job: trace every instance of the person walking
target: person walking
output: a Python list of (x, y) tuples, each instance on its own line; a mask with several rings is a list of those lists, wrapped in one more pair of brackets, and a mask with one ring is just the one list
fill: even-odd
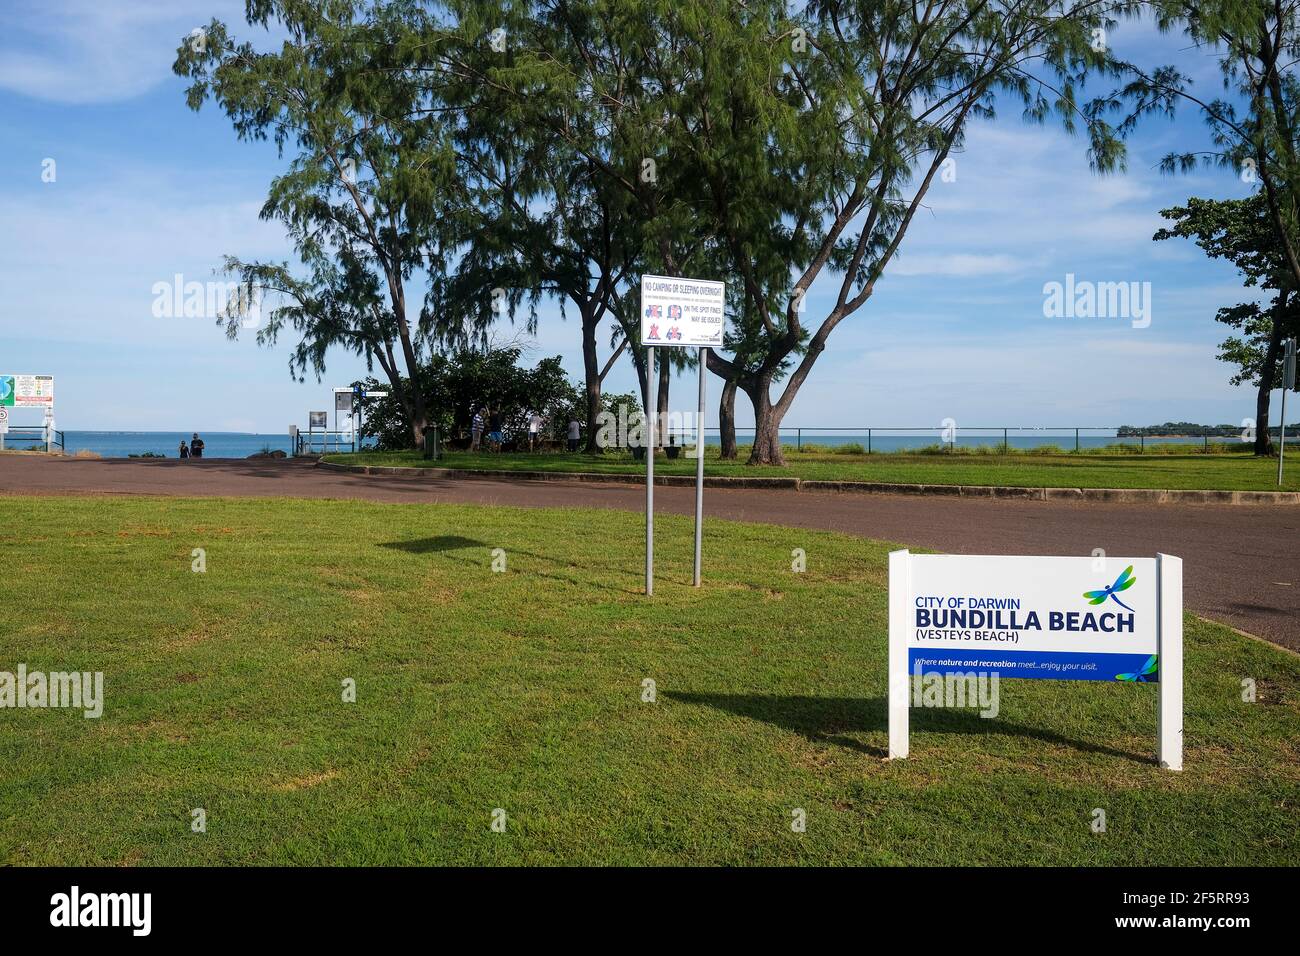
[(570, 417), (568, 425), (568, 438), (567, 445), (569, 453), (576, 453), (581, 436), (581, 427), (575, 415)]
[(197, 433), (194, 433), (190, 443), (190, 457), (197, 459), (202, 458), (205, 446), (204, 442), (200, 438)]
[(182, 439), (179, 446), (179, 459), (188, 459), (190, 455), (189, 449), (185, 440)]

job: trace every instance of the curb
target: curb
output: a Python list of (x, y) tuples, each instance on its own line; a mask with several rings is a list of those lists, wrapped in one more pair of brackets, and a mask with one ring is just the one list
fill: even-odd
[[(598, 483), (644, 484), (644, 475), (625, 473), (552, 472), (546, 471), (508, 471), (485, 469), (417, 468), (394, 466), (373, 466), (347, 465), (318, 461), (314, 467), (335, 471), (373, 476), (390, 476), (416, 480), (423, 478), (458, 479), (478, 479), (544, 481), (574, 481)], [(782, 489), (798, 491), (801, 479), (778, 477), (735, 477), (711, 476), (704, 479), (705, 487)], [(691, 475), (656, 475), (655, 486), (671, 486), (694, 487), (695, 477)]]
[[(1134, 504), (1300, 505), (1300, 492), (1151, 489), (1061, 488), (919, 484), (861, 481), (822, 480), (776, 477), (743, 477), (711, 476), (704, 479), (705, 487), (740, 489), (777, 489), (805, 492), (906, 495), (1053, 501), (1081, 501)], [(476, 479), (538, 481), (573, 481), (599, 483), (644, 484), (644, 475), (611, 473), (528, 471), (351, 465), (317, 461), (315, 467), (338, 472), (419, 480), (424, 479)], [(689, 475), (656, 475), (656, 486), (694, 486), (696, 477)]]

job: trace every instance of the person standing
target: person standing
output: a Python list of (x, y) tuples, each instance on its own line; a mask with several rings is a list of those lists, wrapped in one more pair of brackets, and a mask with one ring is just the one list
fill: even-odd
[(537, 412), (533, 412), (530, 417), (529, 422), (529, 448), (530, 452), (534, 452), (540, 439), (540, 435), (542, 424), (542, 417)]
[(500, 452), (503, 439), (503, 434), (502, 417), (499, 410), (489, 410), (489, 424), (488, 437), (494, 452)]
[(470, 448), (471, 452), (477, 452), (479, 451), (484, 425), (484, 419), (481, 407), (477, 407), (473, 410), (471, 425), (471, 444)]
[(204, 442), (200, 438), (197, 433), (194, 433), (190, 443), (190, 456), (195, 459), (199, 459), (203, 457), (203, 453), (205, 446)]
[(190, 454), (186, 441), (182, 439), (179, 446), (179, 459), (188, 459)]
[(580, 424), (575, 416), (571, 416), (568, 425), (568, 440), (567, 444), (569, 453), (574, 453), (577, 451), (581, 436), (581, 428)]

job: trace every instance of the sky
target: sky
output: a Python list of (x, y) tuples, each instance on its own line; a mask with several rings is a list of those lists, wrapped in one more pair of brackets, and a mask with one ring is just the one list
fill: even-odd
[[(361, 358), (331, 352), (324, 380), (293, 381), (287, 367), (292, 338), (262, 348), (248, 335), (230, 342), (212, 318), (155, 316), (156, 282), (213, 281), (223, 255), (295, 261), (280, 227), (257, 218), (270, 181), (288, 165), (271, 144), (238, 142), (225, 116), (210, 103), (195, 114), (184, 103), (184, 82), (169, 69), (180, 38), (215, 16), (255, 39), (261, 32), (242, 23), (243, 0), (4, 0), (0, 19), (0, 374), (54, 374), (58, 427), (68, 429), (286, 432), (292, 423), (305, 428), (308, 409), (330, 409), (330, 389), (366, 374)], [(1163, 209), (1195, 197), (1236, 198), (1252, 189), (1230, 170), (1168, 176), (1156, 169), (1163, 154), (1205, 142), (1195, 114), (1148, 123), (1131, 142), (1127, 173), (1102, 177), (1088, 171), (1085, 142), (1049, 125), (1027, 125), (1011, 105), (996, 120), (973, 124), (946, 181), (937, 182), (872, 299), (837, 328), (786, 418), (787, 427), (936, 427), (947, 417), (966, 427), (1104, 426), (1182, 421), (1237, 424), (1254, 413), (1254, 389), (1229, 385), (1232, 369), (1214, 357), (1227, 329), (1213, 320), (1217, 308), (1257, 298), (1230, 266), (1208, 259), (1189, 241), (1152, 242)], [(1150, 284), (1149, 312), (1137, 318), (1045, 317), (1045, 284), (1068, 280)], [(1122, 56), (1179, 64), (1208, 95), (1219, 90), (1215, 61), (1142, 24), (1125, 24), (1110, 37)], [(571, 308), (567, 320), (549, 303), (527, 356), (531, 362), (558, 353), (575, 381), (581, 376), (580, 330)], [(827, 277), (807, 295), (805, 320), (820, 319), (839, 280)], [(605, 382), (611, 392), (635, 391), (635, 373), (625, 355)], [(694, 406), (694, 376), (673, 382), (673, 409)], [(753, 424), (744, 395), (737, 400), (738, 426)], [(38, 424), (39, 411), (18, 411), (13, 424)], [(714, 419), (719, 380), (711, 376), (708, 416)]]

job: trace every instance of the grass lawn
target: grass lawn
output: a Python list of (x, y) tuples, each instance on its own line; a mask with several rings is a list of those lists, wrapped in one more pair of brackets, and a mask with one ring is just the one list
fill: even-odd
[[(641, 518), (612, 511), (547, 511), (329, 501), (28, 497), (3, 500), (0, 670), (104, 671), (106, 704), (99, 720), (66, 710), (0, 709), (0, 862), (12, 864), (1178, 864), (1297, 865), (1300, 853), (1300, 658), (1190, 616), (1186, 633), (1186, 771), (1175, 774), (1154, 766), (1155, 686), (1006, 680), (994, 720), (967, 710), (913, 710), (911, 760), (886, 762), (886, 544), (825, 533), (714, 521), (706, 529), (706, 587), (690, 588), (691, 521), (660, 516), (655, 598), (641, 595)], [(207, 833), (191, 832), (191, 809), (207, 810)], [(191, 572), (192, 548), (206, 549), (207, 573)], [(1258, 702), (1241, 702), (1242, 678), (1257, 681)], [(793, 547), (807, 550), (807, 572), (791, 572)], [(1107, 833), (1091, 832), (1094, 807), (1107, 811)], [(493, 809), (507, 810), (506, 833), (490, 831)], [(791, 832), (793, 809), (807, 811), (807, 832)], [(357, 702), (341, 701), (343, 679), (356, 680)], [(493, 548), (505, 549), (506, 572), (492, 573)], [(642, 702), (644, 679), (657, 682), (657, 703)]]
[[(1118, 455), (1082, 454), (920, 454), (886, 453), (869, 455), (793, 452), (787, 454), (787, 468), (745, 466), (743, 454), (737, 462), (723, 462), (706, 451), (706, 475), (778, 476), (825, 480), (850, 480), (936, 484), (1220, 490), (1276, 490), (1276, 461), (1241, 453)], [(476, 454), (450, 452), (437, 462), (425, 461), (419, 452), (350, 453), (326, 456), (327, 461), (354, 464), (522, 470), (644, 473), (644, 463), (636, 463), (627, 452), (612, 452), (604, 455), (564, 454)], [(661, 455), (656, 460), (656, 473), (694, 475), (696, 462), (682, 458), (671, 462)], [(1281, 490), (1300, 490), (1300, 468), (1290, 468)]]

